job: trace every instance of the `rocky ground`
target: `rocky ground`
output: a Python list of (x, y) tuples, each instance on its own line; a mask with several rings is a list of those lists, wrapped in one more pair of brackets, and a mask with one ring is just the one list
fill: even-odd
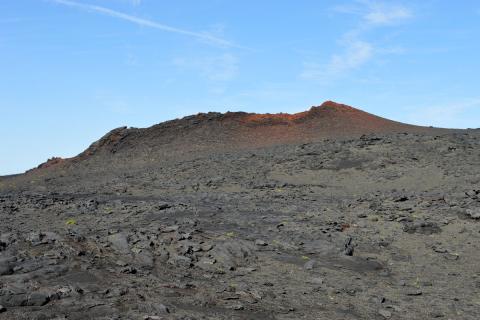
[(350, 139), (327, 139), (316, 142), (194, 154), (187, 157), (173, 157), (136, 167), (118, 164), (95, 166), (93, 162), (43, 175), (35, 173), (0, 179), (0, 319), (371, 319), (480, 319), (480, 131), (471, 130), (433, 135), (422, 133), (373, 134)]

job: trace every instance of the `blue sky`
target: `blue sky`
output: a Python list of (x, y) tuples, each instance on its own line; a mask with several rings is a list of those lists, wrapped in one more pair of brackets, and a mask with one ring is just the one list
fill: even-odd
[(21, 172), (37, 165), (52, 156), (73, 157), (112, 128), (123, 126), (144, 127), (174, 118), (206, 111), (298, 112), (329, 99), (342, 102), (388, 118), (416, 124), (446, 127), (480, 127), (480, 58), (480, 2), (473, 1), (390, 1), (356, 0), (337, 1), (219, 0), (186, 0), (168, 1), (146, 0), (2, 0), (0, 4), (0, 92), (1, 137), (0, 175)]

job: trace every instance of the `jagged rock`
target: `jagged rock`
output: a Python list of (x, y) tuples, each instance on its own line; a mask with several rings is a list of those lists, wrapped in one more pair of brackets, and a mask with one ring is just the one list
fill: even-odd
[(477, 208), (473, 209), (467, 209), (466, 211), (466, 215), (471, 218), (474, 219), (480, 219), (480, 208)]
[(37, 246), (37, 245), (54, 243), (55, 242), (61, 240), (60, 236), (57, 234), (53, 232), (43, 232), (35, 231), (37, 232), (32, 232), (27, 235), (26, 240), (26, 241), (30, 242), (33, 246)]
[(155, 304), (155, 308), (157, 312), (162, 313), (170, 313), (170, 311), (168, 307), (162, 304), (157, 304), (159, 303)]
[(142, 251), (136, 254), (135, 255), (135, 260), (138, 265), (143, 268), (148, 269), (152, 269), (154, 266), (154, 258), (153, 254), (149, 251), (146, 250), (142, 250)]
[(427, 234), (425, 235), (433, 234), (441, 232), (441, 229), (436, 222), (418, 221), (420, 222), (407, 223), (404, 225), (403, 230), (405, 232), (413, 234), (414, 233)]
[(258, 246), (266, 246), (268, 245), (265, 241), (258, 239), (256, 240), (255, 241), (255, 245)]
[(314, 269), (315, 265), (316, 265), (316, 261), (312, 259), (312, 260), (307, 261), (304, 265), (304, 267), (306, 270), (310, 270)]
[(96, 199), (90, 199), (82, 202), (77, 205), (78, 208), (81, 213), (92, 213), (96, 211), (98, 209), (99, 203)]
[(16, 234), (12, 233), (5, 233), (0, 235), (0, 251), (4, 250), (5, 249), (14, 243), (18, 240), (18, 236)]
[(175, 266), (181, 267), (188, 268), (192, 266), (192, 259), (186, 256), (174, 255), (175, 256), (171, 256), (169, 260), (167, 261), (171, 264)]
[(108, 240), (113, 249), (120, 253), (121, 254), (129, 254), (131, 253), (130, 248), (126, 234), (122, 233), (117, 233), (108, 236)]
[(479, 234), (477, 220), (466, 215), (466, 209), (476, 210), (480, 199), (477, 193), (479, 182), (480, 132), (431, 131), (381, 134), (325, 137), (330, 130), (350, 134), (350, 127), (342, 125), (377, 119), (350, 109), (329, 104), (298, 115), (260, 115), (235, 113), (216, 116), (201, 115), (144, 129), (130, 128), (111, 134), (87, 153), (14, 177), (0, 177), (0, 252), (4, 273), (0, 278), (0, 304), (9, 309), (0, 319), (92, 319), (109, 320), (155, 318), (183, 320), (204, 319), (313, 319), (399, 318), (412, 319), (433, 317), (436, 308), (444, 318), (480, 318), (476, 300), (480, 282), (477, 275)]
[(345, 255), (349, 256), (353, 256), (354, 250), (354, 246), (353, 239), (350, 237), (348, 237), (345, 242), (344, 245), (344, 249), (343, 251)]
[(85, 236), (84, 236), (80, 230), (74, 228), (70, 228), (67, 233), (68, 236), (72, 238), (75, 242), (82, 242), (86, 240)]
[(170, 253), (165, 246), (161, 246), (156, 249), (154, 254), (157, 261), (162, 262), (164, 263), (168, 261), (170, 257)]
[(241, 240), (235, 240), (230, 241), (226, 241), (219, 243), (210, 251), (210, 255), (220, 264), (229, 269), (247, 265), (251, 262), (255, 260), (256, 257), (254, 253), (254, 249), (253, 245), (249, 242)]
[(168, 233), (175, 232), (179, 230), (179, 226), (177, 225), (173, 225), (175, 226), (168, 226), (161, 229), (161, 232), (166, 233)]
[(384, 309), (380, 309), (379, 312), (379, 313), (382, 317), (386, 319), (390, 319), (392, 317), (392, 313), (389, 311)]
[(10, 307), (36, 306), (43, 306), (50, 301), (50, 296), (48, 293), (40, 292), (33, 292), (29, 294), (11, 294), (0, 296), (0, 303), (5, 306)]
[(50, 294), (42, 292), (34, 292), (29, 295), (27, 300), (25, 304), (23, 305), (28, 306), (42, 306), (46, 304), (50, 301)]
[(201, 249), (203, 252), (207, 252), (213, 249), (213, 245), (211, 244), (203, 244), (201, 245)]
[(17, 259), (16, 257), (4, 257), (0, 256), (0, 276), (9, 275), (13, 273), (15, 265), (14, 263), (18, 260)]
[(216, 263), (216, 259), (205, 257), (204, 257), (200, 259), (196, 265), (201, 268), (206, 270), (211, 269), (211, 265), (212, 266)]

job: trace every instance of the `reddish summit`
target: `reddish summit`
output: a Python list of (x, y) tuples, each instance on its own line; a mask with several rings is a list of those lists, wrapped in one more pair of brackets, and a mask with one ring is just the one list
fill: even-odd
[(429, 130), (429, 128), (414, 126), (393, 121), (379, 117), (344, 104), (340, 104), (332, 101), (327, 101), (319, 106), (312, 106), (310, 110), (293, 114), (282, 113), (272, 114), (236, 113), (222, 119), (223, 124), (221, 132), (227, 135), (223, 138), (233, 139), (233, 145), (240, 146), (263, 146), (272, 144), (293, 143), (302, 143), (316, 141), (326, 138), (336, 138), (355, 137), (363, 134), (380, 133), (411, 132), (423, 132)]
[(268, 114), (262, 114), (239, 112), (216, 113), (218, 112), (201, 113), (183, 118), (165, 122), (143, 129), (122, 127), (113, 130), (94, 143), (90, 147), (75, 158), (64, 160), (55, 159), (38, 168), (46, 168), (63, 164), (67, 162), (76, 162), (107, 155), (117, 159), (148, 158), (157, 158), (165, 156), (174, 156), (180, 153), (199, 152), (204, 151), (209, 152), (264, 147), (272, 145), (315, 142), (327, 138), (331, 139), (340, 138), (355, 138), (364, 134), (409, 132), (413, 133), (428, 132), (436, 132), (443, 129), (435, 129), (410, 125), (385, 119), (349, 106), (331, 101), (327, 101), (319, 106), (313, 106), (307, 111), (291, 114), (286, 113)]
[(356, 111), (361, 112), (361, 111), (351, 107), (343, 104), (339, 104), (332, 101), (326, 101), (320, 106), (313, 106), (310, 110), (293, 114), (284, 113), (270, 114), (248, 114), (246, 118), (247, 121), (258, 122), (282, 121), (293, 122), (298, 122), (302, 120), (307, 118), (312, 117), (320, 112), (324, 113), (329, 111), (340, 112), (351, 112)]

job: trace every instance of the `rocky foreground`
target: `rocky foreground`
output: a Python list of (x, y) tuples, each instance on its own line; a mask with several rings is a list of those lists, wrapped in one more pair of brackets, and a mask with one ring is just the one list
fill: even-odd
[(116, 160), (116, 151), (92, 160), (38, 169), (20, 177), (0, 177), (0, 319), (365, 319), (480, 319), (480, 131), (471, 130), (440, 133), (379, 133), (350, 138), (326, 139), (310, 142), (195, 153), (182, 157), (169, 157), (136, 166)]

